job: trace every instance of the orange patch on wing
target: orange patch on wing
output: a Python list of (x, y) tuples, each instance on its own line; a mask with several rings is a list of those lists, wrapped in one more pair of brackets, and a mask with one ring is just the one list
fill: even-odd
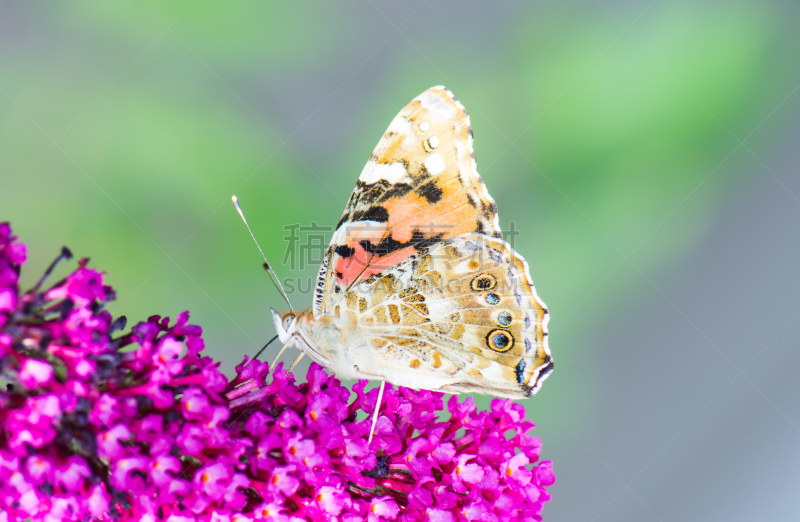
[[(442, 240), (473, 232), (476, 228), (475, 209), (468, 203), (465, 194), (455, 194), (437, 204), (423, 206), (421, 197), (415, 194), (407, 194), (395, 209), (389, 211), (389, 225), (385, 233), (379, 237), (375, 230), (368, 235), (355, 236), (350, 234), (346, 245), (354, 250), (354, 254), (348, 258), (339, 258), (335, 266), (336, 278), (345, 288), (393, 266), (416, 253), (418, 249), (412, 245), (384, 255), (372, 254), (366, 251), (359, 242), (366, 240), (376, 246), (390, 234), (395, 242), (405, 243), (411, 240), (416, 229), (426, 240), (440, 235)], [(405, 204), (406, 200), (413, 201), (418, 205)]]
[(354, 251), (350, 258), (339, 257), (334, 267), (334, 275), (339, 284), (346, 288), (350, 286), (358, 277), (363, 272), (364, 268), (371, 264), (375, 255), (366, 251), (360, 243), (362, 241), (367, 241), (373, 244), (377, 244), (386, 233), (386, 226), (378, 228), (374, 223), (370, 222), (369, 226), (359, 227), (356, 225), (351, 225), (346, 238), (344, 244)]
[(413, 229), (409, 226), (398, 226), (399, 223), (403, 223), (407, 221), (413, 221), (417, 224), (422, 222), (415, 218), (422, 210), (429, 206), (426, 200), (422, 197), (412, 192), (395, 199), (390, 199), (382, 205), (387, 209), (389, 218), (388, 223), (388, 227), (394, 239), (399, 242), (407, 242), (411, 240)]
[(389, 164), (393, 163), (399, 159), (401, 149), (404, 143), (404, 136), (400, 135), (396, 135), (396, 137), (389, 142), (385, 150), (377, 158), (377, 163)]
[(352, 284), (365, 280), (371, 276), (395, 265), (405, 259), (413, 255), (417, 250), (412, 246), (401, 249), (384, 256), (380, 256), (366, 252), (358, 242), (348, 243), (348, 246), (356, 251), (350, 258), (339, 258), (335, 268), (337, 281), (346, 288)]
[[(388, 222), (379, 226), (372, 222), (362, 229), (356, 227), (348, 231), (345, 244), (355, 251), (351, 257), (338, 259), (334, 274), (338, 282), (346, 288), (386, 269), (415, 254), (419, 250), (414, 245), (381, 255), (381, 252), (369, 253), (359, 243), (365, 240), (377, 247), (383, 241), (390, 237), (393, 243), (408, 243), (416, 234), (423, 239), (447, 239), (478, 230), (478, 203), (469, 199), (466, 195), (471, 192), (465, 188), (459, 175), (451, 170), (433, 178), (437, 183), (438, 197), (435, 201), (418, 192), (419, 187), (380, 202), (388, 215)], [(393, 139), (378, 161), (384, 161), (384, 156), (396, 161), (398, 156), (392, 156), (401, 143), (402, 139)], [(416, 165), (409, 165), (411, 171)]]
[(392, 232), (395, 239), (399, 241), (409, 241), (414, 230), (419, 230), (426, 238), (443, 233), (443, 239), (449, 238), (476, 230), (478, 210), (470, 204), (460, 178), (454, 172), (448, 180), (442, 179), (446, 174), (438, 177), (436, 186), (441, 192), (437, 201), (432, 202), (414, 191), (383, 202), (389, 216), (388, 227)]

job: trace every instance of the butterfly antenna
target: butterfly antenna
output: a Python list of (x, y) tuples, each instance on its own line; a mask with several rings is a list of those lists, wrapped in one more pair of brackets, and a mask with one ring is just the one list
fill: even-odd
[(255, 360), (259, 358), (259, 357), (271, 343), (278, 339), (278, 335), (275, 335), (272, 339), (265, 344), (255, 355), (251, 360)]
[(238, 202), (238, 198), (234, 195), (232, 197), (232, 201), (245, 224), (248, 230), (264, 260), (264, 267), (270, 276), (273, 282), (280, 292), (282, 296), (286, 301), (291, 311), (293, 311), (292, 305), (280, 281), (268, 261), (256, 239), (248, 223)]

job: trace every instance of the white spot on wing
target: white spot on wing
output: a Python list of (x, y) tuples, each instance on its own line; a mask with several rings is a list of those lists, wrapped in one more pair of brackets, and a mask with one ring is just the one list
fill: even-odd
[(397, 182), (407, 175), (407, 171), (405, 165), (401, 162), (396, 162), (391, 164), (381, 163), (376, 163), (370, 160), (367, 164), (359, 179), (366, 184), (371, 184), (380, 180), (384, 180), (392, 184)]
[(445, 88), (431, 88), (423, 93), (417, 98), (421, 103), (422, 107), (430, 113), (433, 121), (448, 121), (458, 116), (459, 108), (452, 98), (452, 95)]
[(507, 382), (504, 374), (503, 367), (495, 361), (491, 361), (488, 367), (480, 370), (485, 380), (492, 381)]
[(335, 231), (332, 237), (331, 244), (339, 245), (344, 244), (346, 237), (347, 232), (345, 231), (348, 227), (348, 223), (344, 223), (339, 229)]
[(439, 140), (438, 136), (429, 136), (428, 142), (432, 150), (439, 146)]
[(429, 313), (429, 317), (432, 322), (434, 322), (442, 320), (453, 313), (457, 310), (456, 302), (454, 300), (444, 299), (427, 299), (426, 303)]
[(429, 130), (430, 126), (431, 125), (427, 122), (421, 122), (419, 126), (420, 130), (423, 132), (425, 132)]
[[(405, 135), (409, 134), (412, 130), (411, 126), (407, 120), (403, 116), (399, 115), (393, 119), (388, 128), (386, 132), (393, 132), (400, 135)], [(385, 140), (381, 140), (382, 142)]]
[(436, 176), (445, 170), (446, 166), (444, 161), (441, 156), (437, 153), (433, 153), (425, 160), (424, 165), (428, 171), (432, 176)]

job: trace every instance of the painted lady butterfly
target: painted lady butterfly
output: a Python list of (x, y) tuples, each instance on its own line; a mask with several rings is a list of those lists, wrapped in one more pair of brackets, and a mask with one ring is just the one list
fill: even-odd
[(502, 239), (496, 207), (476, 169), (472, 132), (467, 111), (445, 87), (432, 87), (413, 100), (394, 118), (363, 169), (325, 254), (315, 289), (313, 308), (300, 312), (273, 313), (275, 326), (285, 349), (292, 344), (343, 379), (377, 379), (406, 387), (454, 393), (476, 392), (511, 398), (523, 398), (534, 394), (554, 367), (547, 343), (548, 310), (535, 292), (526, 262)]

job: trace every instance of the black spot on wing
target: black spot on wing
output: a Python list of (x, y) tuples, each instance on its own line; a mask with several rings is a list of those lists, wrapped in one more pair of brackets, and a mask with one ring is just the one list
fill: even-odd
[(493, 200), (490, 204), (485, 200), (481, 202), (482, 210), (482, 211), (487, 212), (487, 211), (493, 213), (491, 214), (496, 214), (497, 212), (497, 206), (495, 202)]
[(351, 248), (346, 245), (339, 245), (335, 250), (336, 254), (344, 258), (349, 258), (355, 253), (355, 249)]
[(416, 229), (412, 231), (412, 236), (410, 240), (406, 242), (395, 241), (391, 234), (381, 240), (377, 245), (365, 240), (358, 242), (367, 253), (379, 256), (384, 256), (405, 248), (411, 246), (418, 250), (428, 247), (433, 244), (441, 241), (445, 233), (436, 234), (432, 236), (426, 236), (421, 230)]
[(396, 241), (390, 236), (389, 236), (376, 245), (367, 240), (363, 240), (358, 242), (367, 254), (382, 256), (392, 252), (399, 248), (395, 245), (400, 245), (402, 244)]
[(409, 184), (403, 183), (397, 183), (390, 186), (382, 195), (381, 199), (391, 199), (397, 197), (401, 197), (405, 195), (410, 192), (412, 188)]
[(418, 249), (427, 248), (436, 243), (440, 242), (444, 236), (444, 232), (442, 233), (429, 236), (425, 236), (420, 230), (416, 229), (412, 231), (412, 239), (408, 242), (414, 246)]
[(365, 210), (357, 211), (353, 214), (352, 221), (364, 221), (387, 222), (389, 217), (387, 209), (379, 205), (372, 206)]
[(429, 204), (434, 204), (440, 201), (442, 197), (443, 192), (441, 188), (436, 185), (435, 181), (431, 180), (420, 187), (415, 191), (419, 194), (426, 199)]
[(386, 189), (390, 186), (389, 183), (384, 180), (380, 180), (373, 184), (364, 186), (360, 194), (358, 200), (359, 206), (370, 204), (372, 204), (378, 200), (385, 193)]

